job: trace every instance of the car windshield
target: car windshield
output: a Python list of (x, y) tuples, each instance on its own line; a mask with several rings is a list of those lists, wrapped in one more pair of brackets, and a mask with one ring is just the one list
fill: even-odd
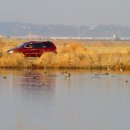
[(20, 48), (27, 44), (28, 43), (23, 43), (19, 45), (18, 44), (17, 48)]

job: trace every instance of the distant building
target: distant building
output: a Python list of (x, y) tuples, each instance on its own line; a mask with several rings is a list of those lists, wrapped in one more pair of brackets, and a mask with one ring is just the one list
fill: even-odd
[(41, 35), (33, 34), (27, 34), (26, 37), (28, 38), (32, 38), (36, 39), (37, 38), (41, 38), (42, 36)]
[(113, 37), (114, 40), (120, 40), (120, 37), (118, 35), (114, 34)]

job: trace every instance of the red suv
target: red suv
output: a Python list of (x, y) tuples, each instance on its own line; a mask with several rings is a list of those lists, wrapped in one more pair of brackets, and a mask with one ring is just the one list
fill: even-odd
[(45, 52), (52, 52), (57, 53), (56, 51), (56, 47), (53, 42), (49, 41), (29, 41), (31, 42), (26, 42), (21, 44), (15, 48), (13, 48), (7, 51), (7, 53), (11, 53), (10, 54), (15, 52), (19, 52), (22, 53), (27, 57), (39, 57)]

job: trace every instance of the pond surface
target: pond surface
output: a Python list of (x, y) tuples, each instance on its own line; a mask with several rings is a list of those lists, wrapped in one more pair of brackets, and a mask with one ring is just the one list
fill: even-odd
[(14, 70), (0, 70), (0, 130), (130, 130), (130, 71), (120, 72), (111, 72), (107, 73), (103, 71), (99, 72), (95, 71), (77, 70)]

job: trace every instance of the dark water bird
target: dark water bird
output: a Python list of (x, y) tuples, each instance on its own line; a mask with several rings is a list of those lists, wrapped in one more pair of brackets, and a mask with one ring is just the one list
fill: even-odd
[(37, 85), (33, 84), (30, 86), (34, 87)]
[(128, 83), (128, 80), (124, 81), (127, 83)]
[(96, 73), (93, 78), (102, 78), (100, 76), (106, 75), (106, 76), (110, 74), (107, 72), (105, 73)]
[(99, 74), (95, 74), (95, 76), (99, 76)]
[(45, 85), (45, 83), (40, 84), (43, 85)]
[(109, 73), (107, 72), (105, 73), (103, 74), (105, 75), (109, 75)]
[(33, 76), (33, 79), (36, 79), (36, 76)]
[(7, 79), (7, 77), (5, 76), (2, 77), (5, 79)]
[(95, 75), (91, 78), (100, 78), (101, 73), (100, 75), (100, 73), (98, 73), (94, 74)]
[(93, 75), (96, 76), (96, 77), (100, 75), (102, 75), (98, 73), (98, 74)]

